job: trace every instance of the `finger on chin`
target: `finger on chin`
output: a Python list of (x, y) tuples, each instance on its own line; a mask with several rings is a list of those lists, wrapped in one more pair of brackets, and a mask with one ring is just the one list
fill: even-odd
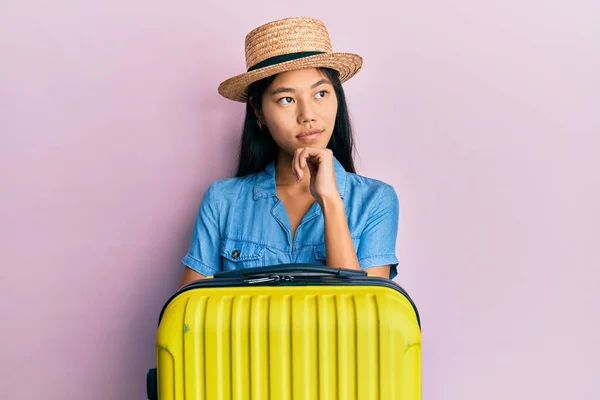
[(304, 172), (303, 174), (302, 163), (302, 153), (301, 151), (297, 151), (294, 157), (293, 168), (295, 171), (296, 177), (298, 182), (303, 179)]
[(309, 153), (305, 150), (301, 153), (300, 162), (300, 166), (302, 169), (306, 168), (307, 164), (307, 158)]

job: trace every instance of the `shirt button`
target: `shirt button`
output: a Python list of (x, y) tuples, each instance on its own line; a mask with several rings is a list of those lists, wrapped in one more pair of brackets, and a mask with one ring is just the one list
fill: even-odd
[(237, 249), (232, 252), (232, 256), (235, 260), (236, 259), (238, 258), (240, 254), (239, 249), (238, 251)]

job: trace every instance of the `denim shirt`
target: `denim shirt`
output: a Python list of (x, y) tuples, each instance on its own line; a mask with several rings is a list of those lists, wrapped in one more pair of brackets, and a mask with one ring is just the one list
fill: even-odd
[[(192, 233), (187, 254), (182, 259), (183, 264), (203, 275), (210, 276), (219, 271), (287, 263), (304, 263), (326, 265), (326, 255), (323, 213), (316, 201), (303, 217), (292, 241), (291, 224), (285, 207), (276, 195), (275, 166), (273, 161), (261, 172), (243, 177), (224, 178), (213, 182), (206, 191), (201, 202)], [(391, 264), (389, 279), (397, 275), (398, 260), (395, 254), (399, 212), (398, 196), (392, 186), (380, 181), (347, 172), (335, 157), (334, 168), (338, 189), (344, 205), (351, 237), (361, 268)]]

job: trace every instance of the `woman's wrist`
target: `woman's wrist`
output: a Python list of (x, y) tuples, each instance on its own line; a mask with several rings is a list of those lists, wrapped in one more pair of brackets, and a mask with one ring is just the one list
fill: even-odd
[(327, 265), (338, 268), (360, 269), (353, 243), (350, 235), (344, 203), (338, 192), (337, 196), (327, 197), (320, 199), (320, 203), (323, 213), (325, 228), (325, 236), (327, 259)]
[(318, 202), (324, 214), (337, 211), (344, 210), (345, 215), (344, 205), (339, 193), (335, 193), (335, 194), (327, 196), (319, 196)]

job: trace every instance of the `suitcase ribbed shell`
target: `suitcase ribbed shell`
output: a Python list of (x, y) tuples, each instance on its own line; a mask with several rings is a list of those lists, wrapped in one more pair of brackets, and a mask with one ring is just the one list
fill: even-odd
[(380, 286), (258, 286), (252, 287), (199, 288), (185, 291), (174, 298), (164, 310), (157, 334), (158, 382), (160, 400), (237, 400), (264, 399), (281, 400), (294, 399), (417, 400), (421, 398), (421, 335), (414, 307), (401, 293), (391, 288)]

